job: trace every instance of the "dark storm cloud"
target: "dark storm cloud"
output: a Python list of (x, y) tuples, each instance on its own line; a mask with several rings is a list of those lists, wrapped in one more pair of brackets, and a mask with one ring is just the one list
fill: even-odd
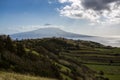
[(119, 6), (120, 4), (120, 0), (82, 0), (82, 5), (87, 9), (100, 10), (105, 10), (105, 9), (109, 10), (109, 8), (110, 8), (108, 4), (110, 3), (117, 2)]

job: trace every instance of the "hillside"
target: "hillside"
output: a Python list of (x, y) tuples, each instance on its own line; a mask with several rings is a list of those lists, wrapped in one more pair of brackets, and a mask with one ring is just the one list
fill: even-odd
[[(32, 75), (45, 77), (50, 78), (54, 78), (62, 80), (119, 80), (120, 71), (119, 66), (120, 68), (120, 48), (116, 48), (109, 46), (105, 46), (101, 44), (95, 42), (79, 40), (75, 40), (62, 38), (53, 38), (33, 39), (19, 40), (13, 41), (9, 36), (3, 35), (1, 35), (0, 38), (0, 70), (3, 71), (11, 72), (15, 72), (23, 74), (28, 74)], [(110, 68), (113, 71), (111, 72), (110, 73)]]

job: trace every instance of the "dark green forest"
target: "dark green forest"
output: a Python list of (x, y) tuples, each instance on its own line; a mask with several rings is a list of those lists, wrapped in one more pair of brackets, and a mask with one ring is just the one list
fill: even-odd
[[(113, 76), (120, 75), (120, 48), (108, 46), (105, 46), (101, 44), (94, 42), (90, 41), (76, 40), (61, 38), (54, 38), (56, 37), (50, 38), (36, 39), (12, 40), (9, 35), (0, 35), (0, 71), (15, 72), (23, 74), (28, 74), (38, 76), (46, 77), (51, 78), (55, 78), (61, 80), (113, 80), (115, 79), (111, 78), (111, 74)], [(109, 69), (113, 69), (113, 71), (111, 73), (108, 69), (107, 71), (107, 67)]]

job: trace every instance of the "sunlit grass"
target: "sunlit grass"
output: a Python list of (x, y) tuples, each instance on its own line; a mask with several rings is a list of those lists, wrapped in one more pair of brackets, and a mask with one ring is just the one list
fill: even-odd
[(24, 75), (15, 73), (4, 72), (0, 72), (0, 80), (58, 80), (56, 79), (52, 79), (48, 78), (38, 77), (28, 75)]
[(29, 50), (31, 49), (25, 48), (26, 53), (27, 52), (31, 52), (31, 53), (36, 55), (39, 56), (39, 53), (35, 51), (31, 50), (33, 51)]

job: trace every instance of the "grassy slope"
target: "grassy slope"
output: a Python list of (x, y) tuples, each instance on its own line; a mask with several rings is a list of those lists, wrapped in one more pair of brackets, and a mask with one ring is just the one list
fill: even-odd
[[(72, 70), (67, 67), (69, 66), (64, 66), (67, 65), (72, 64), (76, 62), (76, 64), (79, 64), (79, 62), (85, 63), (85, 65), (86, 65), (93, 70), (97, 72), (102, 71), (104, 72), (104, 76), (109, 78), (111, 80), (119, 80), (120, 78), (120, 55), (119, 57), (120, 53), (120, 48), (103, 48), (105, 47), (99, 44), (97, 44), (93, 42), (86, 42), (84, 41), (76, 42), (72, 40), (63, 40), (55, 39), (51, 40), (53, 39), (48, 40), (46, 39), (47, 40), (39, 43), (41, 43), (44, 45), (42, 46), (46, 48), (45, 43), (47, 43), (47, 46), (51, 46), (47, 48), (50, 49), (50, 47), (53, 51), (57, 48), (53, 47), (54, 46), (58, 47), (59, 50), (60, 47), (63, 48), (63, 51), (60, 51), (60, 53), (59, 57), (61, 56), (62, 59), (59, 59), (59, 63), (60, 62), (63, 64), (58, 64), (61, 68), (60, 72), (65, 72), (69, 71), (70, 74)], [(68, 52), (65, 52), (63, 47), (65, 47), (65, 41), (68, 44), (73, 44), (72, 45), (72, 46), (70, 45), (69, 46), (73, 47), (74, 45), (79, 44), (80, 49), (73, 50), (67, 49)], [(62, 78), (68, 78), (66, 79), (70, 80), (70, 77), (62, 73), (60, 74), (64, 77)], [(65, 65), (61, 65), (64, 64), (65, 64)], [(111, 62), (112, 60), (112, 64)], [(51, 48), (52, 47), (54, 48)], [(97, 65), (98, 64), (100, 65)]]
[(55, 80), (57, 79), (52, 79), (48, 78), (38, 77), (27, 75), (23, 75), (15, 73), (1, 72), (0, 73), (0, 80)]

